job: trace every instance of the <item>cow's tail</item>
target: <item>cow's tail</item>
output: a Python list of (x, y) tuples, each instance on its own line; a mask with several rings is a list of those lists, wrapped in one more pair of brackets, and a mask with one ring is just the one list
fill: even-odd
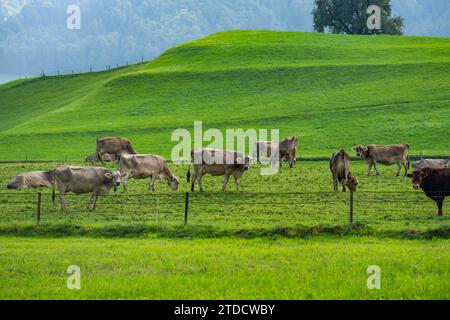
[(55, 203), (56, 198), (55, 191), (55, 182), (53, 182), (52, 198), (52, 203)]
[(187, 175), (187, 182), (189, 183), (190, 182), (191, 174), (191, 164), (189, 164)]

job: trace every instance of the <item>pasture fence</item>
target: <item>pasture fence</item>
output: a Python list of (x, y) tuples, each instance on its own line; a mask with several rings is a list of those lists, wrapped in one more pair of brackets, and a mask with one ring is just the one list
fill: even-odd
[(201, 193), (184, 192), (135, 194), (121, 193), (99, 196), (96, 212), (87, 208), (90, 196), (80, 196), (69, 194), (65, 196), (68, 212), (62, 212), (58, 197), (53, 204), (51, 193), (21, 191), (0, 193), (0, 222), (36, 221), (37, 225), (43, 222), (68, 222), (83, 223), (87, 221), (96, 223), (123, 222), (151, 222), (172, 224), (219, 225), (264, 225), (328, 223), (338, 223), (353, 224), (357, 222), (364, 222), (381, 224), (394, 221), (409, 224), (424, 222), (436, 219), (437, 211), (435, 204), (420, 192), (349, 192), (345, 193), (323, 192), (307, 192), (253, 193), (249, 192)]

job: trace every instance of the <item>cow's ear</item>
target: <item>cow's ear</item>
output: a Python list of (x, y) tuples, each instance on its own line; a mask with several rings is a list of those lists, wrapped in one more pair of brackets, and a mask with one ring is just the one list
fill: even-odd
[(127, 178), (129, 175), (129, 173), (125, 173), (120, 175), (122, 176), (120, 177)]
[(406, 177), (411, 178), (412, 178), (412, 174), (408, 173), (406, 176)]
[(356, 147), (352, 147), (351, 150), (356, 151)]
[(113, 177), (113, 175), (111, 173), (107, 172), (106, 174), (105, 172), (105, 177), (109, 179), (112, 179)]

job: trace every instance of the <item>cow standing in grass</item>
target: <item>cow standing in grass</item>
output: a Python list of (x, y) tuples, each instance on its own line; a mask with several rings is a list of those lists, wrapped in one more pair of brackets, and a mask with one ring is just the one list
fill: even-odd
[(261, 163), (261, 156), (265, 156), (271, 159), (273, 152), (279, 152), (280, 168), (282, 165), (282, 161), (287, 160), (291, 169), (296, 164), (296, 157), (298, 145), (298, 137), (290, 137), (286, 138), (279, 142), (273, 141), (257, 141), (255, 144), (255, 150), (256, 156), (258, 163)]
[[(198, 181), (199, 187), (202, 193), (204, 190), (202, 180), (204, 175), (209, 174), (213, 176), (224, 176), (223, 186), (222, 190), (225, 191), (230, 177), (233, 176), (235, 180), (236, 187), (239, 192), (240, 188), (240, 180), (244, 173), (249, 170), (250, 159), (249, 157), (237, 152), (220, 150), (204, 149), (200, 148), (198, 149), (194, 149), (191, 153), (191, 160), (194, 166), (194, 172), (191, 186), (191, 190), (193, 193), (195, 186), (195, 182)], [(187, 182), (190, 182), (191, 176), (191, 165), (189, 168), (187, 175)]]
[[(113, 186), (115, 192), (120, 184), (120, 172), (113, 172), (108, 169), (100, 167), (85, 167), (61, 166), (55, 169), (55, 185), (58, 190), (62, 208), (63, 211), (67, 211), (67, 209), (64, 198), (67, 192), (78, 194), (92, 193), (90, 204), (88, 205), (88, 209), (96, 210), (97, 201), (99, 196), (107, 195)], [(55, 187), (54, 185), (53, 194), (53, 201), (55, 201)]]
[(342, 149), (338, 152), (334, 152), (331, 158), (329, 165), (333, 180), (333, 187), (335, 192), (339, 191), (338, 190), (338, 184), (341, 183), (342, 185), (342, 191), (345, 192), (347, 187), (352, 191), (356, 191), (357, 185), (358, 183), (356, 178), (351, 175), (350, 168), (350, 157), (345, 150)]
[(156, 155), (121, 155), (119, 162), (119, 170), (122, 177), (124, 190), (126, 193), (128, 179), (143, 179), (150, 178), (149, 189), (155, 192), (155, 180), (166, 180), (170, 188), (174, 191), (178, 191), (179, 182), (179, 178), (175, 176), (169, 168), (167, 162), (163, 157)]
[(407, 174), (410, 166), (409, 157), (409, 145), (405, 144), (399, 144), (395, 145), (369, 145), (365, 147), (361, 145), (351, 148), (357, 153), (358, 157), (361, 157), (368, 165), (368, 173), (369, 177), (373, 165), (377, 175), (379, 175), (378, 164), (386, 165), (390, 165), (397, 164), (398, 166), (397, 176), (400, 176), (401, 170), (403, 166), (405, 170), (405, 177)]
[(114, 155), (116, 158), (121, 156), (123, 154), (136, 154), (138, 153), (133, 147), (129, 139), (122, 138), (97, 138), (97, 144), (96, 153), (98, 157), (103, 164), (103, 155), (107, 154)]
[(408, 174), (408, 177), (411, 178), (413, 188), (417, 190), (421, 189), (425, 192), (426, 196), (430, 198), (436, 202), (438, 209), (438, 214), (441, 218), (443, 214), (443, 204), (447, 196), (450, 196), (450, 168), (441, 168), (437, 169), (429, 168), (422, 168), (424, 169), (415, 170), (412, 174)]

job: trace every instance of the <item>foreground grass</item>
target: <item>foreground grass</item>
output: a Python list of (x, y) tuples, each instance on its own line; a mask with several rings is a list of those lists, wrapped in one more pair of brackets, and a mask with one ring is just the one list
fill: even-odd
[[(274, 241), (258, 239), (252, 240), (223, 239), (217, 240), (158, 240), (154, 239), (128, 240), (82, 239), (78, 238), (58, 239), (35, 239), (0, 237), (0, 299), (450, 299), (450, 256), (448, 240), (430, 241), (407, 241), (354, 238), (339, 240), (320, 238), (313, 240), (288, 240)], [(81, 269), (81, 291), (72, 291), (66, 288), (67, 268), (71, 265), (78, 265)], [(381, 269), (381, 290), (368, 290), (366, 270), (369, 265), (378, 265)]]

